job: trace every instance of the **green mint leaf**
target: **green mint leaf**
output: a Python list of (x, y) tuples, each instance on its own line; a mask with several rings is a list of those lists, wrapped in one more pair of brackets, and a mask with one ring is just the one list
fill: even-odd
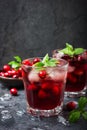
[(66, 47), (64, 49), (60, 50), (60, 52), (64, 52), (63, 53), (68, 55), (72, 57), (75, 55), (78, 55), (84, 52), (84, 49), (82, 48), (73, 48), (73, 46), (68, 43), (66, 43)]
[(44, 62), (44, 64), (49, 61), (50, 57), (49, 58), (48, 54), (46, 54), (42, 61), (43, 64)]
[(68, 43), (66, 43), (66, 48), (68, 48), (68, 49), (73, 51), (73, 46)]
[(78, 106), (79, 110), (83, 110), (86, 106), (87, 104), (87, 98), (85, 97), (80, 97), (80, 98), (78, 102)]
[(72, 112), (69, 117), (69, 122), (71, 123), (75, 123), (76, 122), (80, 119), (81, 113), (80, 111), (72, 111)]
[(52, 58), (53, 59), (49, 59), (47, 63), (46, 61), (44, 65), (46, 68), (48, 66), (52, 67), (57, 66), (55, 65), (59, 62), (57, 60)]
[(12, 61), (7, 64), (11, 65), (12, 68), (19, 68), (20, 66), (20, 64), (15, 61)]
[(80, 54), (84, 52), (84, 49), (82, 48), (75, 48), (74, 53), (74, 55), (76, 55)]
[(14, 59), (16, 60), (12, 61), (11, 61), (8, 63), (12, 68), (17, 69), (20, 67), (21, 67), (21, 65), (22, 59), (18, 56), (14, 56)]
[(41, 62), (38, 62), (33, 65), (36, 67), (43, 67), (45, 65)]
[(86, 120), (87, 120), (87, 112), (86, 111), (82, 113), (82, 117)]
[(51, 67), (56, 66), (56, 65), (58, 62), (59, 61), (53, 58), (50, 58), (47, 53), (44, 58), (43, 57), (42, 61), (35, 63), (34, 66), (38, 68), (36, 69), (44, 69), (44, 67)]
[(14, 58), (17, 62), (21, 63), (22, 61), (20, 57), (18, 56), (14, 56)]
[(73, 56), (74, 55), (73, 46), (68, 43), (66, 43), (66, 48), (65, 48), (61, 50), (59, 50), (65, 54), (70, 55), (68, 56)]

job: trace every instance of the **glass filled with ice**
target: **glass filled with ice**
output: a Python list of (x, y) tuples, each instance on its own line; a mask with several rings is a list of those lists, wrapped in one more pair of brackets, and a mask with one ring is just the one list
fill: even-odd
[(67, 60), (69, 63), (67, 78), (65, 92), (65, 96), (73, 97), (77, 97), (84, 96), (86, 94), (87, 86), (87, 50), (82, 48), (75, 48), (71, 45), (67, 43), (66, 42), (66, 47), (63, 49), (57, 49), (53, 51), (53, 57), (57, 58), (57, 59), (61, 58)]
[(66, 60), (60, 59), (50, 58), (47, 53), (47, 55), (43, 58), (31, 58), (23, 60), (22, 65), (22, 73), (25, 90), (27, 102), (27, 109), (28, 113), (29, 113), (36, 116), (43, 116), (47, 117), (57, 115), (61, 112), (63, 104), (64, 97), (64, 93), (66, 80), (68, 66), (68, 62)]

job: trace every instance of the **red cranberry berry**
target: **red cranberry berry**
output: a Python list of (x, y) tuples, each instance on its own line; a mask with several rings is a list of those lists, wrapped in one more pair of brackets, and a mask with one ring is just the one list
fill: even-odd
[(30, 60), (27, 59), (22, 62), (25, 66), (26, 65), (32, 66), (32, 62), (31, 64)]
[(16, 88), (11, 88), (10, 91), (11, 94), (15, 96), (19, 93), (18, 92)]
[(33, 60), (33, 64), (34, 64), (41, 61), (40, 60), (39, 58), (36, 58)]
[(67, 103), (66, 106), (67, 110), (71, 111), (72, 110), (76, 109), (78, 105), (79, 104), (75, 101), (71, 101)]
[(47, 97), (47, 95), (45, 91), (41, 90), (40, 90), (38, 94), (38, 97), (42, 99)]
[(38, 74), (41, 79), (42, 77), (42, 79), (46, 77), (47, 74), (45, 70), (41, 70)]
[(8, 71), (12, 68), (7, 64), (3, 66), (3, 71), (7, 72)]

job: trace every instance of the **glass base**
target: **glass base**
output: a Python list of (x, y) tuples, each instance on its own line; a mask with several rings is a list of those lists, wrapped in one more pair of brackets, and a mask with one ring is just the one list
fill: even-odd
[(71, 98), (77, 97), (86, 96), (86, 90), (86, 89), (79, 92), (64, 92), (64, 96), (67, 97), (73, 97)]
[(61, 106), (57, 106), (56, 108), (49, 110), (44, 110), (34, 109), (28, 106), (27, 108), (27, 112), (32, 115), (39, 117), (39, 116), (44, 117), (56, 116), (57, 115), (62, 111), (63, 104), (62, 102)]

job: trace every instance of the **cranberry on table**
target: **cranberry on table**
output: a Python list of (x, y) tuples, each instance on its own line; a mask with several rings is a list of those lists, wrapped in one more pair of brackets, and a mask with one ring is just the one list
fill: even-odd
[(18, 94), (18, 90), (15, 88), (11, 88), (10, 91), (11, 94), (15, 96)]
[(66, 106), (67, 110), (71, 111), (72, 110), (76, 109), (78, 105), (79, 104), (75, 101), (71, 101), (67, 103)]

